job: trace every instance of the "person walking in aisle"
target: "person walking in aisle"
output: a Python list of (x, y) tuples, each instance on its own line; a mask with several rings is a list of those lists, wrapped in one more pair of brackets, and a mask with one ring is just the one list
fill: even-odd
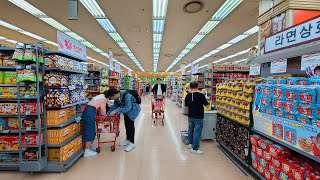
[(90, 157), (95, 156), (97, 155), (96, 148), (93, 143), (94, 140), (96, 135), (96, 128), (95, 124), (96, 110), (97, 112), (97, 109), (101, 116), (102, 115), (106, 115), (106, 110), (108, 101), (106, 97), (107, 91), (103, 92), (105, 93), (96, 96), (89, 102), (82, 115), (83, 129), (82, 133), (83, 135), (83, 140), (85, 143), (85, 150), (84, 157)]
[(189, 123), (188, 129), (189, 145), (189, 149), (191, 149), (191, 153), (202, 155), (204, 152), (199, 149), (200, 145), (200, 140), (202, 133), (203, 126), (204, 112), (204, 106), (210, 105), (203, 94), (198, 92), (198, 83), (196, 82), (191, 82), (190, 85), (190, 91), (187, 95), (185, 99), (185, 104), (188, 108), (188, 125)]
[[(157, 78), (157, 84), (154, 85), (152, 91), (153, 95), (156, 97), (156, 101), (162, 101), (165, 96), (166, 90), (166, 85), (162, 83), (161, 82), (161, 78)], [(157, 115), (158, 115), (156, 112), (155, 116), (157, 119)], [(161, 116), (161, 113), (159, 113), (159, 116)], [(162, 98), (158, 97), (161, 96), (162, 96)]]
[(140, 96), (139, 98), (137, 93), (137, 97), (134, 97), (131, 93), (127, 92), (121, 92), (115, 89), (109, 89), (107, 92), (107, 97), (115, 100), (114, 104), (109, 110), (107, 114), (111, 116), (113, 116), (117, 114), (123, 114), (124, 116), (124, 120), (126, 132), (126, 139), (119, 145), (123, 146), (127, 146), (125, 150), (126, 152), (130, 152), (131, 151), (136, 147), (135, 142), (135, 129), (134, 122), (135, 120), (138, 116), (141, 110), (140, 105), (141, 101)]
[(146, 95), (149, 95), (150, 91), (150, 84), (149, 83), (145, 85), (147, 86), (145, 87), (146, 91)]

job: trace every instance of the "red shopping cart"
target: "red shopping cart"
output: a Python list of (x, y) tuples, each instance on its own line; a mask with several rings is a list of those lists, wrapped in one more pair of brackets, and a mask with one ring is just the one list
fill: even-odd
[(161, 120), (163, 127), (164, 125), (164, 121), (165, 117), (164, 112), (165, 103), (164, 96), (161, 96), (155, 95), (151, 97), (151, 117), (153, 121), (154, 125), (156, 122), (156, 120)]
[[(119, 127), (120, 121), (120, 115), (115, 115), (117, 116), (96, 116), (96, 129), (98, 142), (98, 146), (96, 150), (99, 153), (101, 149), (101, 144), (112, 143), (111, 150), (113, 153), (115, 150), (115, 148), (116, 140), (120, 133)], [(115, 135), (114, 140), (108, 141), (101, 141), (101, 135), (104, 133), (114, 133)]]

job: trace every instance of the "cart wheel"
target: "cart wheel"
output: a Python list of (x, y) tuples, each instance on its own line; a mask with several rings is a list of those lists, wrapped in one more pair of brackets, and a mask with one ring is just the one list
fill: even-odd
[(101, 148), (99, 147), (97, 147), (96, 150), (97, 153), (100, 153)]
[(111, 146), (111, 151), (114, 152), (115, 150), (115, 146)]

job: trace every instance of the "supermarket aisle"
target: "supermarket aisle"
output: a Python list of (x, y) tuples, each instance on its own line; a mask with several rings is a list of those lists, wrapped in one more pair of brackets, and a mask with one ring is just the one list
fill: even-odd
[[(102, 152), (96, 157), (88, 159), (81, 158), (68, 172), (61, 174), (30, 174), (14, 172), (0, 172), (0, 179), (29, 180), (43, 179), (50, 180), (58, 180), (62, 179), (71, 180), (84, 180), (88, 179), (103, 180), (107, 179), (124, 180), (191, 180), (195, 179), (208, 180), (242, 180), (253, 179), (243, 174), (217, 147), (215, 142), (205, 142), (201, 144), (205, 154), (202, 156), (191, 154), (187, 146), (183, 145), (180, 139), (179, 132), (187, 127), (186, 117), (179, 112), (182, 110), (169, 100), (167, 102), (166, 112), (167, 118), (164, 127), (157, 125), (154, 126), (151, 121), (150, 108), (150, 97), (143, 97), (142, 111), (136, 123), (136, 142), (137, 148), (133, 151), (129, 153), (124, 152), (123, 148), (118, 146), (115, 152), (111, 153), (109, 144), (102, 147)], [(121, 133), (120, 140), (123, 138), (124, 133)], [(123, 131), (123, 122), (121, 125)]]

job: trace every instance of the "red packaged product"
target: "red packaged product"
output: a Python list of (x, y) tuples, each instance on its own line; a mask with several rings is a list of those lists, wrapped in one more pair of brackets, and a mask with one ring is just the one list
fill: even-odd
[(258, 170), (258, 162), (253, 160), (252, 162), (252, 166), (254, 169)]
[(282, 160), (274, 157), (272, 157), (271, 161), (273, 166), (276, 168), (277, 168), (281, 169), (282, 167)]
[(293, 176), (294, 180), (304, 180), (304, 176), (307, 171), (307, 169), (302, 166), (298, 164), (294, 164), (293, 172)]
[(251, 152), (252, 151), (254, 153), (256, 153), (256, 146), (252, 146)]
[(274, 144), (269, 146), (270, 148), (270, 152), (271, 156), (272, 156), (278, 159), (283, 159), (289, 157), (291, 154), (290, 150), (281, 146), (277, 144)]
[(307, 172), (306, 173), (306, 180), (320, 180), (320, 174), (316, 172), (313, 172), (309, 171)]
[(293, 172), (295, 161), (294, 161), (290, 159), (285, 159), (284, 161), (283, 159), (282, 166), (282, 172), (283, 172), (288, 176), (292, 176), (293, 174)]
[(257, 155), (262, 158), (263, 158), (263, 150), (261, 148), (257, 147), (256, 146)]
[(272, 165), (270, 165), (268, 170), (271, 172), (272, 176), (277, 177), (279, 177), (280, 171), (281, 173), (281, 168), (278, 168)]
[(273, 176), (270, 171), (266, 170), (265, 171), (264, 178), (265, 176), (266, 180), (272, 180), (273, 178)]
[(268, 151), (264, 151), (263, 153), (263, 157), (266, 161), (271, 162), (272, 157), (270, 153)]
[(258, 141), (262, 139), (261, 136), (257, 135), (250, 135), (250, 141), (252, 145), (252, 146), (256, 146), (257, 148), (258, 144)]
[(277, 99), (276, 98), (273, 102), (274, 108), (278, 110), (281, 110), (283, 106), (284, 103), (283, 100)]
[(258, 143), (259, 147), (263, 149), (264, 150), (269, 151), (270, 146), (272, 143), (272, 142), (266, 139), (262, 140), (259, 140)]
[(38, 145), (38, 141), (41, 145), (43, 142), (43, 134), (42, 132), (40, 136), (42, 137), (38, 137), (38, 134), (37, 133), (33, 133), (31, 134), (24, 134), (22, 137), (22, 141), (24, 145), (29, 146), (27, 145), (31, 146)]
[(258, 172), (262, 175), (266, 174), (265, 173), (265, 167), (259, 166), (258, 167)]

